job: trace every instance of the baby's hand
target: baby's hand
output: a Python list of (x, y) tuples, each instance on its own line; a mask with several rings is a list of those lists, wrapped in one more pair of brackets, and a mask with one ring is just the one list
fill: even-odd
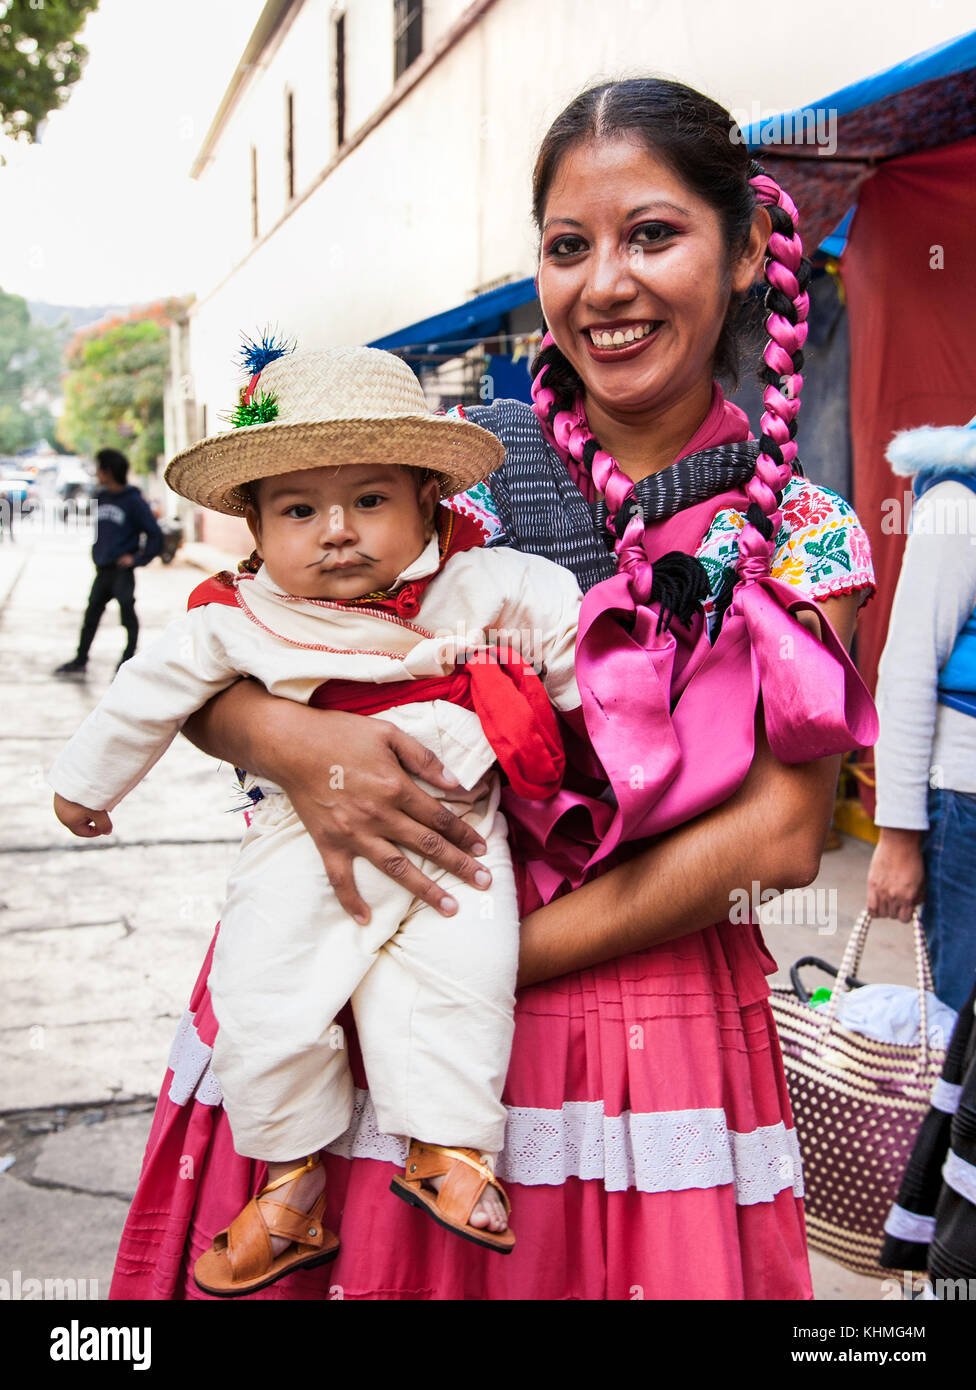
[(69, 801), (55, 793), (54, 798), (54, 810), (59, 821), (75, 835), (84, 838), (91, 838), (112, 833), (113, 826), (108, 813), (103, 810), (94, 810)]

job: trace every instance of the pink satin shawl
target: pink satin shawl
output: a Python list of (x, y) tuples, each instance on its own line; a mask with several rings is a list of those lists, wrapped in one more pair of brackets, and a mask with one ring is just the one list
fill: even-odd
[[(701, 613), (687, 629), (674, 622), (671, 632), (657, 634), (658, 609), (634, 603), (627, 575), (619, 573), (591, 588), (582, 600), (575, 666), (583, 706), (568, 737), (567, 752), (577, 777), (548, 801), (526, 802), (506, 793), (505, 806), (520, 859), (543, 903), (581, 883), (626, 843), (653, 838), (726, 800), (742, 783), (755, 753), (755, 714), (761, 696), (766, 733), (772, 752), (782, 763), (803, 763), (875, 744), (879, 732), (875, 705), (841, 641), (816, 604), (769, 575), (744, 579), (736, 588), (718, 636), (712, 645)], [(744, 512), (749, 500), (738, 487), (691, 506), (672, 518), (647, 526), (646, 549), (652, 562), (671, 549), (694, 555), (716, 514), (729, 507)], [(746, 416), (724, 398), (716, 384), (708, 416), (679, 457), (719, 444), (750, 438)], [(818, 615), (823, 635), (819, 641), (796, 618), (805, 609)]]

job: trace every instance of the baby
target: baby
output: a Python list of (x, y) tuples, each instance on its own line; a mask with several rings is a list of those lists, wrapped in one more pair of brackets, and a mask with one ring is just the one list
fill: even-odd
[[(50, 775), (58, 818), (77, 836), (111, 833), (110, 811), (146, 775), (191, 713), (242, 675), (256, 677), (274, 694), (319, 706), (353, 709), (388, 720), (426, 744), (475, 799), (463, 801), (422, 783), (479, 833), (493, 887), (482, 893), (411, 853), (410, 858), (458, 901), (457, 914), (447, 919), (362, 859), (356, 861), (356, 880), (373, 913), (368, 925), (346, 916), (330, 887), (318, 851), (280, 787), (248, 778), (253, 807), (229, 883), (209, 984), (219, 1028), (212, 1058), (238, 1153), (267, 1163), (269, 1182), (196, 1262), (195, 1281), (208, 1293), (232, 1297), (258, 1290), (293, 1270), (334, 1259), (340, 1242), (322, 1223), (326, 1196), (319, 1153), (350, 1127), (354, 1087), (335, 1014), (350, 1000), (380, 1129), (410, 1140), (405, 1173), (394, 1178), (391, 1189), (453, 1232), (497, 1252), (512, 1251), (508, 1200), (492, 1168), (504, 1134), (503, 1088), (511, 1045), (519, 927), (514, 877), (499, 803), (502, 769), (518, 794), (543, 799), (558, 790), (565, 761), (550, 701), (565, 712), (580, 706), (573, 670), (580, 591), (570, 572), (544, 559), (505, 548), (484, 549), (478, 524), (438, 503), (473, 484), (502, 462), (501, 443), (472, 423), (431, 414), (413, 372), (389, 353), (357, 348), (282, 355), (252, 375), (238, 418), (253, 422), (203, 441), (173, 460), (165, 477), (174, 490), (205, 506), (245, 516), (256, 545), (250, 573), (209, 579), (191, 595), (190, 610), (151, 647), (124, 665), (106, 696), (61, 754)], [(520, 654), (528, 642), (545, 684)]]

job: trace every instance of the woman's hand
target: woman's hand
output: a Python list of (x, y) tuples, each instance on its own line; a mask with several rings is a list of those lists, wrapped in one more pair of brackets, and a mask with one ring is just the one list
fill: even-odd
[(911, 920), (915, 908), (924, 898), (925, 874), (921, 848), (922, 831), (882, 828), (869, 868), (867, 887), (867, 908), (873, 915), (907, 922)]
[(410, 849), (477, 888), (488, 888), (491, 874), (471, 856), (486, 852), (476, 832), (439, 801), (416, 785), (410, 774), (451, 793), (451, 801), (472, 801), (484, 788), (464, 792), (431, 751), (387, 721), (339, 711), (320, 710), (271, 696), (253, 680), (241, 680), (188, 719), (183, 731), (204, 751), (281, 785), (319, 850), (329, 879), (343, 910), (364, 924), (370, 920), (370, 907), (358, 893), (353, 876), (353, 858), (362, 857), (447, 917), (457, 912), (457, 902), (412, 864), (403, 852)]
[(431, 752), (395, 726), (379, 719), (330, 711), (334, 723), (330, 729), (334, 761), (328, 766), (310, 767), (308, 759), (294, 760), (291, 770), (285, 769), (276, 777), (318, 847), (330, 883), (342, 907), (363, 925), (369, 921), (370, 909), (355, 888), (353, 858), (360, 856), (448, 917), (457, 911), (457, 901), (425, 876), (402, 852), (407, 848), (442, 864), (457, 876), (483, 889), (491, 884), (491, 873), (461, 850), (482, 855), (487, 848), (474, 832), (437, 800), (419, 788), (408, 773), (428, 782), (455, 789), (451, 799), (473, 799), (452, 780)]
[(55, 793), (54, 798), (54, 811), (59, 821), (75, 835), (82, 838), (92, 838), (112, 833), (112, 822), (107, 812), (103, 810), (94, 810), (68, 800)]

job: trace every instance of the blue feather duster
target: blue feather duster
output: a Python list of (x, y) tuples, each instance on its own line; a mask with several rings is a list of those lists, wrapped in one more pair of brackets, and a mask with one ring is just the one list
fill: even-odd
[(249, 377), (261, 372), (269, 363), (295, 350), (295, 343), (278, 337), (268, 329), (264, 329), (258, 342), (244, 335), (239, 354), (240, 360)]

